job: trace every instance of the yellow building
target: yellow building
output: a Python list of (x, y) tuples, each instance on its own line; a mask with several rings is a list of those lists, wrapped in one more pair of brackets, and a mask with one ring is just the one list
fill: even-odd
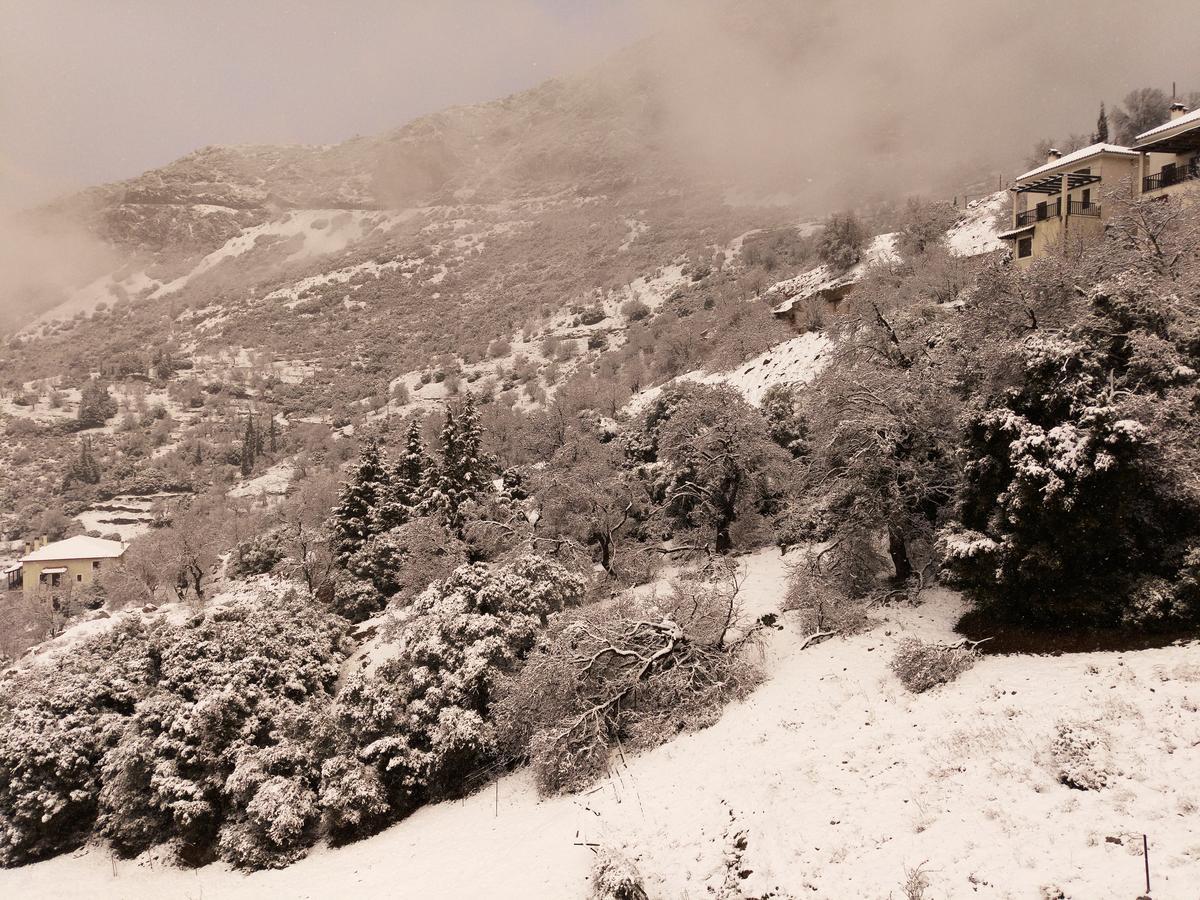
[(1165, 196), (1194, 187), (1200, 177), (1200, 109), (1190, 112), (1180, 102), (1171, 106), (1170, 119), (1164, 124), (1138, 135), (1133, 148), (1141, 153), (1138, 184), (1140, 197), (1148, 199)]
[(39, 546), (34, 546), (20, 559), (21, 569), (20, 578), (25, 592), (33, 592), (41, 589), (51, 592), (66, 591), (91, 583), (98, 574), (118, 565), (126, 548), (122, 542), (79, 535), (65, 540), (47, 543), (43, 537)]
[(1101, 201), (1101, 192), (1127, 194), (1131, 199), (1137, 196), (1137, 181), (1141, 153), (1115, 144), (1097, 143), (1065, 155), (1051, 149), (1046, 163), (1018, 177), (1010, 188), (1014, 195), (1011, 229), (998, 235), (1002, 239), (1013, 243), (1013, 259), (1019, 265), (1025, 265), (1049, 252), (1053, 248), (1100, 235), (1110, 211)]

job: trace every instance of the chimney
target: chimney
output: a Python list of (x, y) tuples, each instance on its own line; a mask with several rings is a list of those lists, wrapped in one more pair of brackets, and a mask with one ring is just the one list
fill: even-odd
[(1169, 119), (1173, 121), (1183, 116), (1189, 111), (1187, 105), (1177, 101), (1170, 105), (1169, 110)]
[(1063, 154), (1057, 148), (1052, 148), (1048, 150), (1047, 157), (1047, 164), (1055, 163), (1061, 159)]

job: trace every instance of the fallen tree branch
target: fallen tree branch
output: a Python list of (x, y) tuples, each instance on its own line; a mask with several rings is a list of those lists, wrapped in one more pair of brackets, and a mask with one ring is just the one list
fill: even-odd
[(805, 650), (809, 645), (839, 633), (837, 630), (830, 630), (828, 631), (819, 631), (809, 635), (800, 643), (798, 650)]

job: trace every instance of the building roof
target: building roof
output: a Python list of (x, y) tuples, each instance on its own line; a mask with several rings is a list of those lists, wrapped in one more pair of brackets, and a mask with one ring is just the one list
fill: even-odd
[(1129, 156), (1137, 156), (1136, 151), (1123, 146), (1105, 143), (1096, 143), (1075, 151), (1051, 162), (1044, 164), (1017, 177), (1016, 181), (1021, 181), (1050, 172), (1060, 167), (1069, 166), (1103, 153), (1108, 153)]
[(1180, 117), (1166, 122), (1136, 136), (1134, 144), (1138, 145), (1164, 137), (1178, 129), (1184, 130), (1200, 124), (1200, 107)]
[(54, 561), (76, 559), (119, 558), (125, 551), (125, 546), (122, 542), (90, 537), (85, 535), (80, 535), (64, 540), (50, 543), (22, 557), (21, 562)]

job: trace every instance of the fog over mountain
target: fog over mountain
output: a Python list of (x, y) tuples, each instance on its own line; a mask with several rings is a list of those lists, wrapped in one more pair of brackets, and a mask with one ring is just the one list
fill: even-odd
[[(667, 0), (581, 4), (527, 0), (439, 5), (408, 3), (207, 5), (123, 4), (113, 11), (89, 4), (4, 2), (0, 57), (0, 207), (8, 248), (0, 262), (0, 303), (11, 320), (17, 309), (40, 306), (32, 297), (80, 277), (79, 265), (60, 266), (68, 255), (92, 273), (99, 248), (38, 249), (79, 231), (74, 213), (35, 228), (11, 223), (13, 210), (92, 183), (127, 178), (205, 145), (336, 143), (357, 134), (383, 133), (449, 105), (485, 101), (559, 75), (562, 89), (591, 99), (590, 121), (604, 141), (628, 141), (615, 165), (724, 183), (727, 198), (790, 203), (809, 216), (867, 199), (921, 193), (948, 197), (1015, 168), (1031, 137), (1090, 130), (1100, 101), (1116, 102), (1131, 85), (1196, 82), (1193, 47), (1184, 30), (1152, 25), (1185, 19), (1191, 8), (1185, 0), (1152, 3), (1139, 11), (1140, 28), (1113, 27), (1127, 16), (1116, 0), (1048, 5), (1025, 0), (1000, 6), (935, 0), (923, 3)], [(567, 115), (558, 122), (537, 122), (543, 153), (576, 142), (579, 122)], [(390, 177), (411, 186), (429, 173), (405, 171), (411, 160), (389, 162)], [(455, 180), (467, 158), (439, 158), (437, 179)], [(382, 206), (421, 201), (408, 191), (374, 198)], [(504, 128), (493, 115), (487, 127)]]

